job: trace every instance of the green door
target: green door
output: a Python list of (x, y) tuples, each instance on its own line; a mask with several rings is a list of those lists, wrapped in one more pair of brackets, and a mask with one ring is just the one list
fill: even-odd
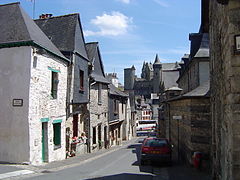
[(47, 162), (48, 160), (48, 122), (42, 122), (42, 160), (43, 162)]
[(45, 134), (44, 127), (44, 123), (42, 123), (42, 161), (45, 162)]

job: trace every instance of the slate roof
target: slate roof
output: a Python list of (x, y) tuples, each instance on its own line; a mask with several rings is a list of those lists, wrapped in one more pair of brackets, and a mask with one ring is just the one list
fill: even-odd
[(120, 96), (124, 97), (128, 97), (128, 94), (125, 93), (121, 91), (112, 84), (109, 84), (110, 91), (108, 92), (112, 95)]
[(90, 62), (93, 63), (95, 55), (96, 55), (97, 51), (98, 42), (90, 42), (92, 43), (87, 43), (85, 44), (87, 52), (88, 57)]
[(203, 33), (202, 35), (201, 42), (200, 46), (194, 57), (196, 58), (205, 57), (209, 57), (209, 37), (208, 33)]
[(178, 86), (177, 82), (176, 82), (179, 77), (179, 71), (163, 71), (162, 74), (162, 80), (164, 83), (165, 90), (166, 89), (176, 86), (174, 87)]
[(210, 81), (206, 81), (206, 82), (199, 86), (193, 90), (183, 95), (183, 97), (202, 97), (200, 96), (205, 97), (209, 97), (210, 95)]
[(176, 63), (162, 63), (162, 69), (163, 71), (167, 71), (170, 70), (168, 71), (176, 70)]
[[(76, 51), (77, 52), (82, 56), (87, 59), (87, 56), (85, 47), (85, 43), (84, 39), (81, 25), (80, 21), (80, 17), (78, 13), (74, 13), (76, 14), (70, 14), (61, 16), (57, 16), (44, 19), (36, 19), (35, 21), (36, 23), (42, 30), (61, 51), (72, 52)], [(80, 25), (80, 29), (75, 29), (79, 26), (76, 25)], [(80, 40), (77, 42), (75, 41)]]
[(52, 54), (61, 58), (67, 61), (69, 61), (48, 38), (42, 31), (34, 22), (24, 11), (20, 6), (20, 5), (19, 1), (18, 3), (14, 3), (2, 5), (0, 5), (0, 22), (1, 26), (0, 31), (0, 46), (4, 47), (9, 46), (14, 46), (17, 42), (19, 47), (19, 43), (26, 43), (29, 45), (35, 45), (40, 47), (44, 49)]
[(189, 40), (191, 40), (190, 55), (191, 58), (197, 57), (195, 58), (204, 57), (209, 57), (209, 37), (208, 33), (191, 33), (189, 36)]
[(105, 78), (105, 75), (102, 61), (98, 45), (98, 42), (90, 42), (92, 43), (87, 43), (85, 44), (88, 56), (89, 61), (93, 64), (94, 68), (90, 76), (95, 80), (95, 81), (104, 83), (108, 84), (111, 82)]
[(205, 82), (204, 83), (193, 90), (187, 93), (180, 96), (174, 97), (170, 99), (166, 100), (167, 101), (173, 101), (182, 99), (191, 98), (209, 98), (210, 96), (210, 82), (209, 80)]

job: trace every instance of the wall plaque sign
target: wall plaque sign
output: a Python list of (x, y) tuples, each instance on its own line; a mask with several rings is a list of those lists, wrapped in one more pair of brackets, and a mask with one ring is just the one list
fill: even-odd
[(236, 54), (240, 54), (240, 35), (235, 35), (235, 43), (234, 50)]
[(15, 107), (19, 107), (23, 106), (23, 99), (13, 99), (13, 106)]

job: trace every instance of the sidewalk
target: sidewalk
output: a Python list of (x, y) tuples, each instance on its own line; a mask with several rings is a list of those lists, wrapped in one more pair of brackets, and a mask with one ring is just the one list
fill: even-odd
[(8, 164), (0, 164), (0, 174), (2, 174), (15, 171), (23, 170), (25, 168), (15, 167), (14, 165)]

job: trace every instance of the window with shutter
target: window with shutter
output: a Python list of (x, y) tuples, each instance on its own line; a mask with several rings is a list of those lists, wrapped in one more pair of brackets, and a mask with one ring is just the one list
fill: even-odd
[(54, 132), (53, 136), (54, 148), (58, 148), (61, 147), (61, 123), (56, 123), (54, 124), (53, 125), (53, 134)]

